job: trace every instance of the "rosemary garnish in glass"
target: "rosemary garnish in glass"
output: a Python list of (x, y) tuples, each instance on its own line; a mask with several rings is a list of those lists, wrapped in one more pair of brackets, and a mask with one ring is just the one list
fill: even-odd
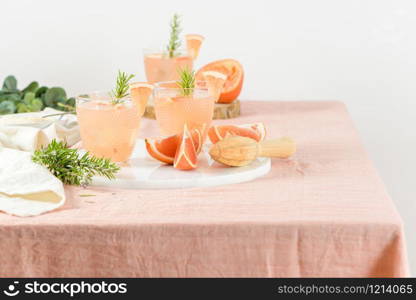
[(180, 24), (180, 17), (178, 14), (174, 14), (170, 24), (171, 31), (170, 34), (170, 39), (167, 48), (167, 50), (169, 58), (171, 58), (175, 57), (178, 53), (177, 54), (178, 49), (181, 45), (181, 42), (179, 38), (179, 35), (181, 31)]
[(123, 98), (127, 97), (129, 94), (129, 81), (136, 75), (130, 74), (128, 74), (119, 70), (118, 75), (116, 81), (116, 85), (115, 89), (111, 92), (110, 93), (112, 100), (111, 99), (112, 104), (118, 104), (123, 102)]
[(183, 96), (189, 96), (193, 94), (193, 90), (195, 87), (195, 71), (186, 68), (179, 70), (180, 75), (180, 79), (176, 82), (180, 89)]

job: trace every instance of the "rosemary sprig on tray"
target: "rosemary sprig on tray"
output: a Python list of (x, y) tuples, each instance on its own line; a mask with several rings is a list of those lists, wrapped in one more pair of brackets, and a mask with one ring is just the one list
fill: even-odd
[(169, 58), (172, 58), (176, 56), (178, 48), (181, 46), (181, 42), (179, 38), (179, 35), (181, 31), (180, 24), (180, 17), (178, 14), (174, 14), (170, 24), (171, 31), (170, 34), (170, 39), (167, 48), (167, 50)]
[(59, 142), (54, 139), (48, 146), (39, 150), (36, 150), (32, 156), (32, 160), (36, 163), (40, 164), (48, 168), (50, 172), (65, 184), (86, 186), (91, 183), (92, 177), (96, 175), (103, 176), (109, 179), (114, 179), (116, 174), (120, 168), (108, 159), (94, 157), (87, 152), (81, 156), (76, 149), (68, 148), (67, 144), (63, 142)]
[(181, 90), (182, 95), (185, 96), (189, 96), (193, 94), (193, 90), (195, 87), (195, 72), (187, 68), (183, 69), (179, 70), (180, 75), (180, 79), (181, 80), (177, 81), (177, 84)]
[(127, 97), (129, 94), (129, 81), (136, 75), (130, 74), (128, 74), (119, 70), (118, 75), (116, 81), (116, 85), (115, 89), (111, 92), (112, 100), (112, 104), (116, 104), (121, 103), (123, 98)]

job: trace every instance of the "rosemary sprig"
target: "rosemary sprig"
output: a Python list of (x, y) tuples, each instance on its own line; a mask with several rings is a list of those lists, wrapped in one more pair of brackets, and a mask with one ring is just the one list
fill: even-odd
[(129, 95), (128, 90), (129, 92), (129, 81), (136, 75), (130, 74), (128, 74), (119, 70), (118, 75), (116, 81), (116, 85), (115, 89), (111, 92), (112, 100), (112, 104), (117, 104), (122, 102), (122, 99)]
[(180, 74), (180, 79), (181, 80), (177, 81), (177, 84), (181, 90), (182, 95), (185, 96), (189, 96), (193, 94), (193, 90), (195, 87), (195, 71), (191, 70), (187, 68), (185, 68), (178, 71)]
[(167, 48), (168, 55), (171, 59), (177, 55), (177, 51), (180, 46), (181, 46), (181, 42), (179, 38), (179, 35), (181, 31), (180, 24), (180, 17), (178, 14), (174, 14), (170, 24), (171, 31), (170, 34), (170, 39)]
[(63, 142), (59, 142), (54, 139), (48, 146), (34, 152), (31, 159), (36, 163), (43, 165), (48, 168), (50, 172), (65, 184), (86, 186), (91, 183), (92, 177), (96, 175), (103, 176), (109, 179), (114, 179), (116, 174), (120, 168), (108, 159), (94, 157), (87, 152), (81, 156), (76, 149), (68, 148), (67, 144)]

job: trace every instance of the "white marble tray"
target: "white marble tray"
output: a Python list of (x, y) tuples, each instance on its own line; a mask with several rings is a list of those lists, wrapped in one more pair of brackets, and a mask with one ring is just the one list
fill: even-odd
[(159, 189), (180, 188), (205, 187), (239, 183), (253, 180), (268, 173), (271, 168), (271, 162), (269, 158), (259, 158), (248, 166), (242, 167), (227, 167), (213, 161), (207, 153), (206, 149), (200, 154), (198, 162), (198, 168), (190, 171), (183, 171), (175, 169), (171, 166), (162, 164), (150, 157), (147, 153), (144, 141), (140, 139), (137, 143), (131, 158), (128, 164), (122, 165), (122, 169), (119, 171), (115, 180), (111, 180), (101, 177), (95, 177), (93, 181), (92, 185), (131, 189)]

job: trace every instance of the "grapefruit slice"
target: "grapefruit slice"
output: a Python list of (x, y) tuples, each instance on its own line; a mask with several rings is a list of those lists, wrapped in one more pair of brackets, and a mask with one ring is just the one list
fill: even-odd
[(225, 59), (221, 60), (215, 61), (204, 66), (196, 73), (196, 80), (203, 80), (204, 78), (203, 73), (207, 71), (215, 71), (226, 75), (227, 77), (222, 91), (218, 101), (220, 103), (230, 103), (236, 99), (239, 95), (241, 91), (243, 83), (244, 75), (243, 67), (238, 61), (231, 59)]
[(196, 153), (199, 154), (202, 149), (203, 143), (203, 133), (204, 129), (203, 128), (201, 133), (201, 131), (197, 129), (193, 129), (191, 132), (191, 136), (193, 141)]
[(182, 135), (181, 140), (174, 159), (174, 168), (182, 170), (191, 170), (196, 168), (197, 162), (197, 155), (194, 143), (191, 134), (185, 125), (183, 134)]
[[(145, 139), (146, 149), (150, 156), (161, 162), (168, 164), (173, 164), (174, 162), (175, 155), (179, 146), (179, 144), (182, 139), (182, 133), (177, 135), (173, 135), (169, 137), (162, 139)], [(193, 129), (190, 133), (195, 149), (196, 154), (199, 154), (202, 149), (203, 141), (203, 132), (197, 129)]]
[(175, 155), (179, 144), (179, 137), (176, 135), (167, 138), (158, 140), (154, 139), (145, 139), (146, 148), (150, 156), (151, 156), (157, 160), (163, 162), (167, 164), (173, 164)]
[(208, 131), (208, 135), (210, 140), (214, 144), (228, 136), (241, 136), (251, 138), (257, 141), (263, 141), (266, 135), (266, 131), (265, 127), (263, 123), (249, 123), (251, 124), (235, 125), (220, 125), (212, 126)]
[(204, 41), (204, 37), (202, 35), (196, 34), (187, 34), (185, 36), (187, 48), (188, 53), (190, 57), (194, 60), (198, 57), (200, 48), (203, 41)]
[(215, 100), (217, 102), (219, 99), (224, 86), (225, 80), (226, 82), (227, 77), (225, 74), (215, 71), (206, 71), (202, 73), (202, 74), (207, 85), (209, 92)]
[(153, 90), (153, 85), (146, 82), (137, 82), (130, 84), (130, 93), (132, 100), (136, 105), (138, 108), (140, 116), (144, 114), (147, 103)]

